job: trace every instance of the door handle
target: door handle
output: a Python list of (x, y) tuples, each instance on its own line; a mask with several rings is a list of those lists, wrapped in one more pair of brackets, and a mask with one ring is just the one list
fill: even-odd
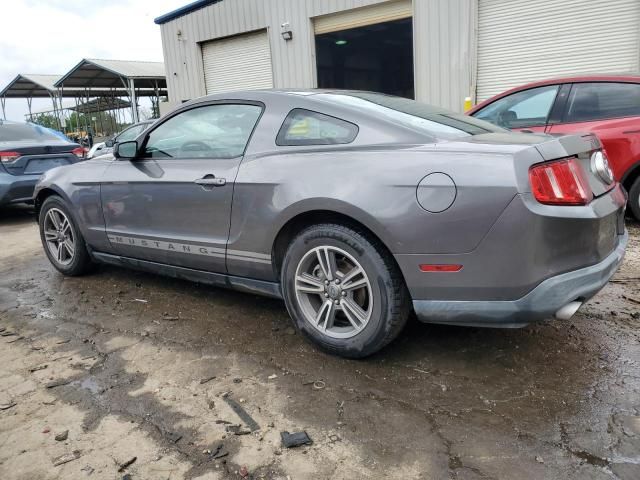
[(195, 180), (195, 183), (202, 186), (222, 186), (226, 185), (226, 178), (217, 178), (213, 175), (209, 174), (210, 175), (206, 175), (202, 178)]

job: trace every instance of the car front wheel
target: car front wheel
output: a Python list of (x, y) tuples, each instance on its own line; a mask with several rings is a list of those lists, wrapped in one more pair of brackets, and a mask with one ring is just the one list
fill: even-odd
[(81, 275), (90, 269), (92, 263), (81, 233), (73, 219), (67, 206), (61, 198), (56, 196), (51, 196), (45, 200), (40, 210), (39, 218), (40, 236), (46, 255), (53, 266), (63, 274), (71, 276)]
[(409, 295), (399, 270), (392, 257), (381, 244), (366, 233), (342, 225), (327, 224), (310, 227), (301, 232), (291, 243), (284, 260), (281, 279), (285, 302), (297, 329), (314, 343), (326, 351), (345, 357), (358, 358), (370, 355), (384, 347), (398, 335), (406, 323), (410, 310)]

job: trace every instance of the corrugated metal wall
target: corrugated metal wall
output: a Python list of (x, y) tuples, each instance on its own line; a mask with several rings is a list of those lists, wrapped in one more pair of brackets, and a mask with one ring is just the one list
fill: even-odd
[(414, 0), (414, 32), (415, 80), (416, 98), (427, 103), (462, 112), (465, 97), (472, 95), (475, 72), (475, 32), (477, 0)]
[[(177, 102), (205, 95), (204, 76), (200, 42), (267, 28), (271, 45), (274, 85), (278, 88), (313, 88), (316, 84), (313, 17), (367, 6), (388, 0), (224, 0), (161, 25), (165, 64), (170, 101)], [(416, 95), (419, 100), (461, 111), (463, 98), (471, 93), (472, 31), (476, 0), (414, 0), (414, 24)], [(280, 24), (289, 22), (294, 36), (292, 41), (285, 42), (280, 35)]]

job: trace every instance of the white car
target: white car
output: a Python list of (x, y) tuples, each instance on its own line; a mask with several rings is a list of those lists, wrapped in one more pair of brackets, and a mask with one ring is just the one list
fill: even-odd
[(113, 145), (117, 142), (121, 142), (133, 140), (155, 121), (150, 120), (148, 121), (144, 121), (130, 126), (112, 138), (111, 138), (104, 142), (99, 142), (94, 144), (88, 153), (86, 158), (89, 159), (112, 153), (113, 151)]

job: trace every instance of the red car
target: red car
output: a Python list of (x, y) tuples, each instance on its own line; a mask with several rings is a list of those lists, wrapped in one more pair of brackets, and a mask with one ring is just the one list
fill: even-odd
[(572, 77), (536, 82), (512, 89), (487, 100), (472, 108), (467, 114), (513, 130), (558, 134), (583, 132), (596, 134), (603, 144), (615, 177), (629, 191), (629, 207), (636, 219), (640, 220), (640, 75), (603, 75)]

